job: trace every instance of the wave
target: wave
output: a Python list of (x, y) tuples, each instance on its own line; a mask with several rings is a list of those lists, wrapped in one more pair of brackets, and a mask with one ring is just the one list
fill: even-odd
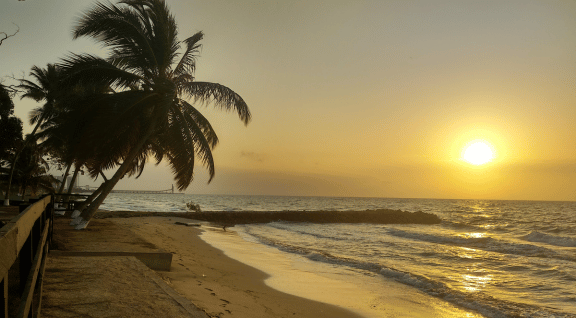
[(479, 231), (487, 231), (485, 230), (494, 231), (505, 231), (510, 227), (509, 223), (490, 224), (486, 224), (486, 221), (478, 224), (472, 224), (468, 222), (464, 221), (451, 221), (443, 220), (442, 225), (447, 227), (456, 229), (458, 230), (463, 229), (467, 229)]
[(512, 302), (494, 298), (481, 292), (473, 293), (466, 293), (456, 290), (451, 289), (447, 285), (424, 276), (405, 272), (391, 268), (383, 267), (380, 271), (381, 275), (388, 278), (393, 279), (401, 283), (412, 286), (429, 294), (443, 299), (452, 303), (478, 312), (487, 317), (543, 317), (572, 317), (571, 314), (556, 312), (532, 305)]
[(575, 261), (574, 256), (561, 254), (548, 248), (530, 244), (524, 244), (508, 242), (488, 237), (482, 237), (460, 236), (452, 235), (448, 236), (432, 234), (412, 232), (396, 229), (389, 229), (388, 234), (398, 237), (427, 242), (465, 247), (479, 249), (486, 251), (504, 254), (509, 254), (534, 257), (551, 257), (564, 260)]
[(385, 267), (380, 264), (339, 256), (325, 251), (318, 250), (311, 248), (306, 248), (272, 240), (258, 234), (245, 232), (249, 235), (255, 238), (260, 242), (277, 248), (283, 251), (300, 255), (310, 260), (330, 264), (335, 264), (365, 270), (416, 288), (430, 295), (443, 299), (456, 305), (464, 307), (478, 312), (487, 317), (562, 317), (569, 317), (572, 315), (563, 313), (551, 311), (537, 306), (529, 305), (497, 299), (481, 292), (475, 293), (466, 293), (453, 289), (441, 282), (424, 276), (402, 271), (391, 267)]
[(563, 236), (559, 236), (542, 233), (537, 231), (534, 231), (529, 234), (520, 238), (530, 242), (534, 242), (545, 243), (551, 245), (565, 247), (576, 247), (576, 238), (569, 237)]

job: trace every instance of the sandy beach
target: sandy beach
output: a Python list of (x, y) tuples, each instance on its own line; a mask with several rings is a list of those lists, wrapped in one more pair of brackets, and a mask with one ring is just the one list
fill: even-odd
[(348, 282), (343, 280), (342, 273), (331, 272), (325, 268), (313, 268), (314, 264), (296, 264), (274, 249), (263, 249), (257, 244), (243, 241), (233, 230), (224, 231), (201, 221), (202, 227), (190, 227), (174, 224), (178, 221), (192, 222), (186, 219), (154, 217), (107, 219), (134, 232), (157, 247), (173, 254), (172, 270), (157, 272), (170, 286), (212, 317), (478, 317), (482, 316), (458, 308), (448, 303), (393, 281), (383, 279), (378, 286), (367, 286), (361, 281)]
[(199, 238), (202, 230), (192, 227), (188, 227), (175, 224), (176, 218), (149, 217), (151, 218), (108, 219), (116, 223), (125, 225), (151, 243), (164, 250), (173, 253), (173, 259), (171, 271), (167, 272), (157, 272), (169, 285), (212, 317), (353, 317), (362, 317), (347, 310), (330, 305), (287, 294), (276, 290), (268, 286), (263, 281), (269, 276), (263, 272), (225, 256), (223, 252), (209, 245)]

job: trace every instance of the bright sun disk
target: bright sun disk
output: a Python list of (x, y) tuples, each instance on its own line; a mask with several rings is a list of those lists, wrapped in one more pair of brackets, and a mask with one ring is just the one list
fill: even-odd
[(467, 147), (465, 149), (462, 154), (462, 159), (474, 165), (481, 165), (490, 162), (494, 157), (492, 149), (486, 142), (481, 141), (477, 141), (472, 143)]

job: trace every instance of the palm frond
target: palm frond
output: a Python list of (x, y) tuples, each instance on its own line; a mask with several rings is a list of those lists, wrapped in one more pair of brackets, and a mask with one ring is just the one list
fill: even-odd
[[(180, 78), (186, 75), (192, 75), (195, 71), (195, 67), (196, 57), (202, 45), (198, 43), (203, 38), (204, 34), (201, 31), (188, 38), (183, 41), (186, 45), (186, 49), (177, 65), (174, 69), (174, 75), (176, 78)], [(192, 78), (184, 77), (188, 81), (192, 81), (193, 77)]]
[(242, 97), (229, 88), (218, 83), (202, 82), (189, 82), (191, 83), (182, 84), (182, 88), (189, 96), (202, 103), (213, 103), (220, 108), (227, 111), (235, 110), (238, 114), (240, 118), (246, 126), (250, 121), (251, 115), (249, 109)]
[(183, 119), (178, 112), (171, 112), (170, 117), (170, 124), (161, 137), (161, 140), (165, 149), (169, 164), (173, 173), (178, 189), (181, 190), (186, 189), (193, 179), (194, 165), (194, 153), (195, 155), (194, 143), (190, 129), (185, 123), (184, 117)]
[(198, 126), (201, 130), (212, 150), (216, 145), (217, 145), (219, 141), (216, 133), (209, 122), (197, 109), (187, 102), (183, 100), (179, 100), (182, 106), (181, 110), (188, 124), (191, 125), (193, 124)]
[(37, 102), (42, 101), (45, 97), (45, 93), (43, 89), (37, 84), (28, 80), (22, 79), (17, 87), (25, 92), (21, 95), (21, 99), (28, 98), (35, 100)]
[[(188, 115), (182, 112), (180, 108), (174, 107), (171, 113), (174, 119), (172, 124), (179, 128), (185, 138), (186, 142), (191, 142), (192, 144), (193, 154), (190, 156), (198, 156), (204, 166), (208, 169), (210, 177), (208, 183), (212, 180), (215, 174), (214, 160), (212, 154), (212, 145), (206, 137), (205, 131), (211, 132), (210, 137), (213, 141), (213, 138), (217, 138), (211, 127), (207, 130), (205, 125), (203, 130), (195, 120)], [(182, 155), (181, 149), (176, 149), (176, 154)], [(174, 156), (176, 158), (170, 158), (171, 162), (180, 159)], [(171, 154), (175, 154), (172, 151)]]
[(122, 7), (111, 4), (105, 5), (100, 3), (93, 9), (83, 15), (74, 29), (73, 34), (74, 39), (84, 36), (92, 37), (102, 42), (114, 51), (113, 58), (125, 58), (125, 64), (130, 65), (129, 69), (140, 68), (156, 68), (158, 64), (147, 35), (143, 32), (145, 25), (140, 14), (134, 10), (128, 7)]
[(34, 108), (29, 114), (29, 120), (30, 124), (37, 124), (40, 120), (43, 114), (43, 108), (41, 107), (36, 107), (38, 108)]
[(95, 85), (125, 88), (134, 85), (143, 80), (140, 76), (121, 69), (117, 67), (113, 64), (103, 59), (87, 54), (69, 54), (68, 57), (62, 59), (60, 64), (63, 74), (63, 84), (68, 85)]

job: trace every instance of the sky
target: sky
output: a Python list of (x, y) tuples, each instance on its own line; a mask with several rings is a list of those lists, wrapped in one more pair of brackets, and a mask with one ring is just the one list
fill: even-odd
[[(196, 79), (224, 84), (242, 96), (252, 111), (253, 121), (245, 127), (235, 114), (222, 112), (209, 106), (200, 108), (213, 125), (221, 141), (214, 151), (217, 175), (209, 185), (205, 168), (197, 166), (195, 180), (185, 192), (204, 194), (231, 194), (536, 200), (576, 200), (576, 1), (462, 1), (375, 1), (352, 0), (316, 1), (230, 1), (167, 0), (179, 26), (179, 39), (204, 31), (203, 47), (197, 63)], [(81, 13), (91, 8), (95, 2), (80, 0), (2, 0), (0, 7), (0, 30), (12, 34), (18, 24), (19, 32), (0, 45), (0, 76), (25, 76), (33, 65), (44, 67), (73, 52), (106, 55), (106, 49), (90, 39), (72, 40), (71, 32)], [(140, 179), (122, 179), (117, 189), (167, 190), (174, 183), (169, 167), (150, 162)], [(478, 167), (461, 159), (465, 146), (479, 139), (491, 145), (495, 159)], [(27, 121), (29, 111), (39, 105), (32, 101), (16, 99), (16, 115)], [(81, 175), (80, 185), (101, 183)]]

